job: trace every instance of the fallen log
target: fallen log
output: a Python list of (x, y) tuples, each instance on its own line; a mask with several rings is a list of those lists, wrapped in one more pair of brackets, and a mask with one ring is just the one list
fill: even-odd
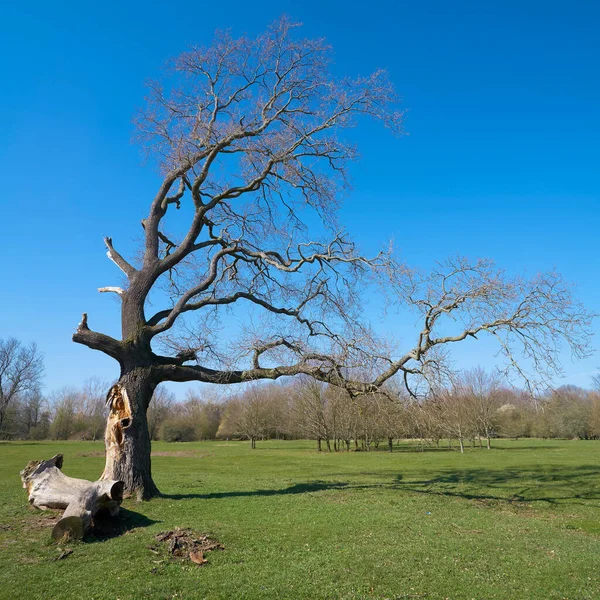
[(123, 497), (124, 483), (120, 481), (105, 480), (91, 481), (69, 477), (62, 472), (63, 456), (59, 454), (46, 461), (31, 461), (20, 473), (24, 488), (28, 491), (30, 504), (40, 509), (65, 509), (62, 519), (55, 525), (51, 536), (56, 540), (61, 539), (65, 534), (74, 539), (81, 539), (92, 524), (94, 517), (104, 512), (116, 517)]

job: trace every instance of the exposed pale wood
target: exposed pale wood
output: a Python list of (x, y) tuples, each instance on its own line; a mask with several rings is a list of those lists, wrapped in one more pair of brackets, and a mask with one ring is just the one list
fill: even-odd
[(104, 287), (98, 288), (98, 291), (102, 293), (115, 293), (121, 296), (124, 294), (124, 290), (120, 287), (116, 286), (108, 286)]
[(124, 430), (131, 426), (132, 420), (131, 409), (127, 392), (124, 386), (116, 383), (109, 391), (106, 402), (109, 410), (105, 432), (106, 464), (105, 469), (100, 479), (109, 479), (114, 464), (119, 462), (124, 450)]
[(122, 499), (124, 483), (120, 481), (102, 480), (93, 482), (66, 476), (61, 470), (63, 462), (63, 456), (59, 454), (46, 461), (31, 461), (21, 472), (23, 487), (28, 490), (30, 504), (40, 509), (65, 509), (63, 517), (55, 526), (52, 533), (53, 539), (59, 539), (66, 534), (73, 538), (80, 539), (92, 524), (94, 517), (102, 510), (113, 516), (117, 516)]

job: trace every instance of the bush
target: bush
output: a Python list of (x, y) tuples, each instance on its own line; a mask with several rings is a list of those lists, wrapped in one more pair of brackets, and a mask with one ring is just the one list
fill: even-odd
[(29, 434), (29, 439), (38, 441), (48, 439), (50, 432), (50, 428), (48, 423), (42, 423), (42, 424), (34, 426), (30, 429)]
[(160, 439), (167, 442), (184, 442), (193, 441), (197, 439), (195, 428), (192, 424), (180, 419), (167, 419), (162, 423), (160, 431)]

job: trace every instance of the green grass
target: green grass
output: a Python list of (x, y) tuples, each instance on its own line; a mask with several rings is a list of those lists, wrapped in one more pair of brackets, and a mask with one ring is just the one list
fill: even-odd
[[(64, 472), (75, 477), (97, 478), (103, 467), (101, 443), (0, 443), (0, 598), (61, 599), (324, 598), (533, 599), (600, 599), (600, 442), (523, 440), (519, 442), (498, 441), (493, 451), (415, 451), (406, 444), (397, 452), (318, 454), (309, 442), (259, 442), (256, 450), (241, 442), (154, 444), (153, 470), (156, 482), (166, 497), (139, 504), (132, 500), (124, 501), (126, 521), (136, 527), (122, 536), (70, 544), (74, 551), (66, 560), (52, 561), (60, 553), (50, 539), (50, 526), (39, 522), (43, 514), (29, 507), (17, 473), (30, 459), (48, 458), (59, 451), (65, 455)], [(163, 562), (148, 549), (156, 533), (178, 526), (213, 534), (226, 548), (208, 554), (209, 563), (201, 568), (189, 563)]]

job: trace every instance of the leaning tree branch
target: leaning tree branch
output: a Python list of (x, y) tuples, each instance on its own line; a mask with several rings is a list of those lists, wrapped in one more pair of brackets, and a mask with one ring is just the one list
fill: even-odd
[(304, 360), (292, 365), (282, 365), (270, 368), (254, 368), (243, 370), (219, 370), (197, 365), (186, 365), (176, 364), (175, 360), (169, 365), (169, 359), (165, 358), (164, 363), (153, 367), (153, 375), (156, 381), (190, 382), (194, 381), (224, 385), (262, 380), (272, 380), (299, 375), (308, 375), (320, 381), (344, 388), (353, 395), (366, 394), (375, 392), (379, 389), (373, 384), (343, 378), (337, 365), (327, 367), (323, 364), (313, 364)]
[(122, 343), (108, 335), (90, 330), (87, 323), (87, 313), (83, 313), (82, 320), (79, 324), (76, 331), (72, 337), (73, 341), (84, 345), (92, 349), (99, 350), (114, 358), (120, 362), (123, 355), (123, 348)]

